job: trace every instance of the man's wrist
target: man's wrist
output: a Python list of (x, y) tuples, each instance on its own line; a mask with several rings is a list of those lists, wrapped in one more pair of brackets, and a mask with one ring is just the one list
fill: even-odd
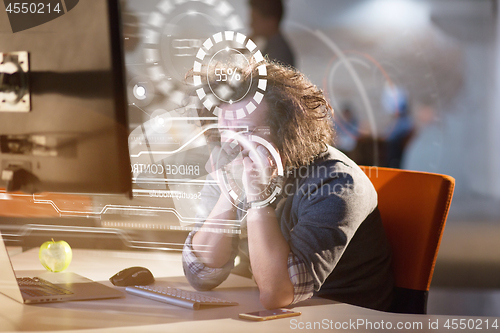
[(267, 208), (274, 210), (276, 207), (277, 206), (273, 203), (266, 202), (261, 200), (259, 200), (255, 201), (247, 202), (245, 205), (245, 210), (251, 210), (249, 209), (259, 210)]
[(261, 203), (263, 202), (260, 200), (254, 200), (245, 203), (245, 210), (249, 210), (250, 209), (255, 208), (257, 209), (262, 207)]
[(237, 207), (236, 206), (233, 199), (231, 198), (229, 194), (227, 194), (221, 193), (219, 197), (217, 205), (222, 208), (226, 211), (232, 211), (236, 212)]

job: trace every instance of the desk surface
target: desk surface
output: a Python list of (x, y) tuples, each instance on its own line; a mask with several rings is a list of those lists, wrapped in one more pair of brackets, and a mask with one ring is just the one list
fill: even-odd
[[(394, 327), (388, 331), (395, 331), (396, 325), (418, 325), (412, 331), (450, 331), (443, 326), (448, 319), (472, 319), (472, 317), (461, 317), (409, 315), (390, 314), (317, 298), (299, 304), (294, 310), (301, 311), (302, 316), (262, 322), (251, 322), (238, 319), (238, 313), (257, 311), (263, 309), (258, 300), (258, 291), (253, 281), (239, 276), (232, 275), (223, 284), (208, 294), (239, 302), (240, 306), (209, 308), (194, 311), (126, 294), (125, 298), (119, 299), (57, 303), (38, 305), (24, 305), (0, 294), (0, 331), (50, 331), (85, 330), (113, 332), (195, 332), (271, 332), (304, 331), (310, 328), (320, 331), (333, 330), (336, 325), (344, 325), (345, 331), (371, 331), (369, 324), (373, 330), (378, 332), (389, 323)], [(177, 286), (187, 290), (192, 290), (183, 275), (180, 253), (133, 252), (84, 250), (74, 250), (73, 261), (68, 270), (111, 286), (108, 278), (123, 268), (134, 266), (144, 266), (151, 270), (159, 284), (167, 284)], [(15, 271), (41, 269), (37, 249), (11, 256)], [(476, 325), (482, 325), (482, 331), (500, 331), (493, 328), (486, 330), (486, 319), (490, 326), (496, 318), (475, 318)], [(429, 324), (437, 321), (439, 330), (429, 329)]]

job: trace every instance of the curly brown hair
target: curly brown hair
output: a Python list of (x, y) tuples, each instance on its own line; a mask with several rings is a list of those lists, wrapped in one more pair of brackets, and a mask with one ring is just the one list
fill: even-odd
[[(257, 91), (259, 72), (258, 67), (265, 63), (267, 71), (267, 87), (264, 93), (264, 99), (267, 104), (269, 111), (266, 116), (266, 124), (270, 129), (272, 141), (276, 146), (281, 156), (284, 167), (288, 170), (310, 164), (322, 153), (326, 151), (328, 145), (333, 143), (334, 132), (332, 126), (333, 109), (326, 99), (322, 91), (308, 80), (305, 75), (293, 68), (267, 60), (259, 63), (250, 62), (246, 67), (238, 68), (240, 79), (237, 86), (232, 87), (231, 97), (235, 100), (241, 99), (241, 96), (252, 96), (253, 92)], [(209, 83), (213, 92), (223, 83), (216, 80), (215, 68), (235, 68), (234, 64), (226, 64), (218, 63), (207, 70), (208, 76), (203, 80), (208, 80), (205, 84)], [(208, 114), (206, 109), (203, 109), (204, 116)]]

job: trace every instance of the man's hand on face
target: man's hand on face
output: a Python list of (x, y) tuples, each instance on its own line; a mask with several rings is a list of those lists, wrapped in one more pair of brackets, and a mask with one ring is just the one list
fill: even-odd
[(240, 152), (240, 148), (237, 144), (235, 148), (234, 146), (230, 146), (226, 143), (223, 143), (222, 146), (215, 146), (212, 150), (209, 159), (206, 164), (205, 168), (211, 178), (218, 182), (219, 187), (222, 195), (232, 202), (233, 201), (231, 197), (228, 193), (228, 189), (222, 182), (223, 177), (222, 173), (224, 168), (233, 163), (235, 158)]
[(213, 179), (218, 181), (222, 193), (230, 202), (234, 203), (234, 199), (228, 194), (229, 189), (223, 180), (223, 172), (230, 172), (234, 180), (242, 186), (245, 193), (247, 202), (262, 200), (262, 196), (268, 187), (276, 170), (276, 163), (268, 149), (252, 140), (247, 133), (238, 133), (231, 130), (226, 130), (221, 133), (221, 146), (213, 148), (210, 158), (206, 166), (207, 171), (211, 175)]
[(251, 148), (248, 150), (248, 154), (243, 156), (243, 164), (244, 168), (243, 175), (243, 184), (247, 198), (247, 202), (259, 200), (259, 195), (263, 193), (271, 181), (273, 173), (275, 168), (275, 164), (268, 150), (264, 146), (257, 144), (253, 144)]

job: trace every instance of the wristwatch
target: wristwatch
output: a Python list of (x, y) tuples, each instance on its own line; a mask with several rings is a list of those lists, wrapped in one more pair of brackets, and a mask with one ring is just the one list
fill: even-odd
[(222, 183), (226, 188), (227, 192), (233, 200), (236, 206), (243, 204), (243, 209), (247, 210), (251, 208), (260, 208), (265, 207), (273, 203), (278, 195), (282, 192), (283, 185), (285, 177), (284, 174), (284, 170), (279, 153), (273, 145), (261, 137), (256, 135), (249, 135), (248, 139), (261, 145), (268, 150), (276, 165), (276, 174), (271, 181), (259, 194), (256, 199), (248, 203), (246, 201), (246, 195), (242, 184), (240, 180), (242, 177), (234, 174), (231, 168), (222, 167)]
[(284, 180), (284, 176), (278, 176), (273, 178), (271, 182), (268, 186), (265, 191), (269, 194), (264, 198), (260, 200), (254, 200), (249, 202), (245, 202), (244, 206), (244, 210), (248, 210), (251, 208), (262, 208), (267, 206), (271, 206), (275, 209), (278, 202), (277, 198), (282, 192)]

